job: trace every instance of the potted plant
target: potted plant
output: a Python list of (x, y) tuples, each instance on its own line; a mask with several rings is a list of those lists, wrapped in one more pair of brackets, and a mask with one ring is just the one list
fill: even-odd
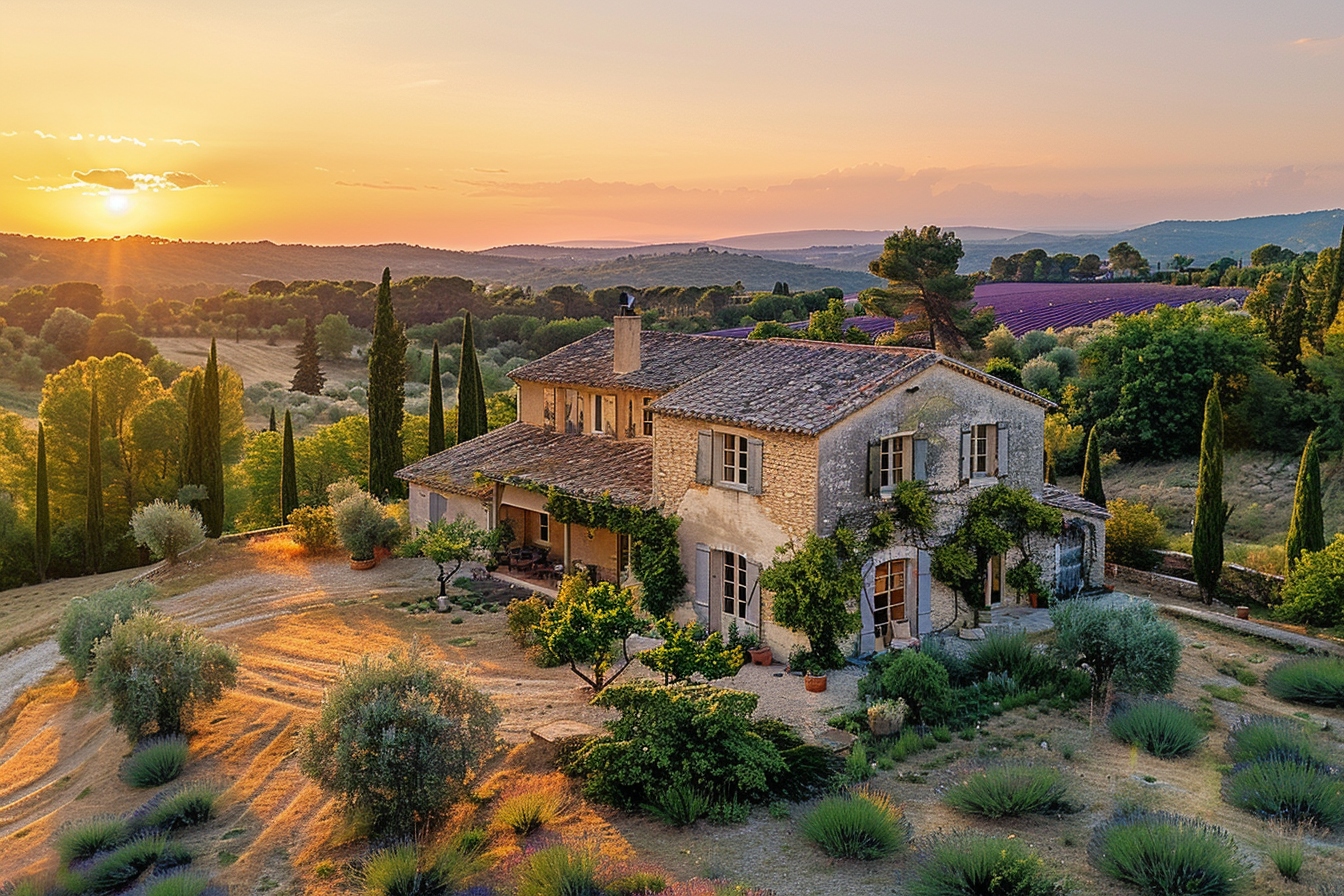
[(908, 712), (908, 706), (902, 698), (880, 700), (870, 704), (867, 710), (869, 729), (874, 735), (882, 737), (893, 736), (901, 731)]
[(1025, 558), (1006, 572), (1004, 581), (1020, 596), (1026, 592), (1031, 608), (1039, 608), (1049, 601), (1042, 599), (1049, 594), (1050, 589), (1042, 580), (1042, 571), (1040, 565)]
[[(806, 652), (805, 683), (810, 691), (825, 690), (825, 671), (843, 666), (845, 659), (839, 646), (842, 639), (857, 632), (861, 625), (859, 613), (850, 609), (850, 602), (858, 597), (862, 587), (860, 546), (855, 533), (842, 527), (827, 539), (809, 533), (801, 549), (790, 545), (781, 549), (781, 557), (760, 573), (760, 587), (773, 593), (774, 620), (788, 629), (806, 635), (809, 643)], [(791, 656), (790, 667), (798, 669)]]
[(398, 530), (397, 522), (387, 515), (385, 508), (367, 492), (359, 491), (343, 499), (332, 508), (333, 519), (342, 544), (349, 553), (351, 568), (359, 570), (371, 568), (377, 564), (378, 548), (387, 546), (394, 541)]
[(757, 633), (753, 631), (749, 631), (742, 635), (737, 635), (735, 623), (730, 628), (730, 643), (734, 641), (744, 650), (751, 664), (769, 666), (773, 661), (773, 656), (771, 648), (763, 643)]

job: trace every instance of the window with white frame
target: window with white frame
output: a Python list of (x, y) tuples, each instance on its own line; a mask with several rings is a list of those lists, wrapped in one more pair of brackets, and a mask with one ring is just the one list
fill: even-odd
[(889, 436), (881, 440), (879, 450), (879, 486), (881, 494), (889, 495), (899, 483), (912, 479), (913, 441), (911, 434)]
[(992, 477), (998, 475), (997, 462), (997, 444), (998, 424), (976, 424), (971, 430), (970, 473), (972, 478)]
[(722, 612), (724, 616), (747, 621), (750, 593), (748, 582), (748, 564), (746, 556), (726, 551), (722, 552), (723, 562), (722, 589)]
[(722, 433), (722, 460), (720, 481), (725, 484), (745, 487), (748, 482), (748, 441), (746, 437), (728, 433)]

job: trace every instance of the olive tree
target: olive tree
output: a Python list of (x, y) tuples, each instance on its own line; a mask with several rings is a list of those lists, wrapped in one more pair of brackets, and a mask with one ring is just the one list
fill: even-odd
[(200, 513), (191, 508), (175, 502), (169, 504), (158, 499), (136, 510), (131, 516), (130, 527), (137, 544), (143, 545), (156, 557), (167, 560), (169, 564), (174, 564), (182, 552), (200, 543), (205, 537), (204, 524)]
[[(584, 573), (574, 573), (563, 579), (554, 603), (544, 614), (535, 628), (535, 641), (543, 653), (568, 664), (573, 672), (599, 693), (630, 666), (631, 658), (627, 646), (628, 637), (641, 629), (642, 625), (635, 611), (635, 597), (631, 589), (618, 589), (610, 583), (591, 584)], [(621, 665), (612, 672), (619, 659)]]
[(479, 770), (497, 742), (495, 732), (502, 715), (489, 698), (465, 680), (427, 662), (415, 648), (382, 661), (365, 655), (357, 664), (343, 665), (339, 681), (326, 693), (318, 720), (303, 730), (299, 740), (299, 761), (303, 773), (340, 799), (349, 814), (391, 835), (409, 835), (436, 819)]
[(110, 588), (71, 600), (63, 614), (57, 633), (57, 642), (61, 653), (71, 665), (76, 680), (83, 681), (93, 666), (94, 648), (98, 640), (109, 634), (117, 621), (126, 620), (146, 609), (155, 589), (148, 583), (135, 584), (119, 583)]
[(402, 556), (416, 557), (423, 556), (434, 561), (438, 567), (439, 595), (445, 597), (447, 585), (465, 562), (484, 556), (488, 533), (473, 521), (463, 515), (451, 522), (440, 520), (431, 523), (414, 538), (401, 547)]

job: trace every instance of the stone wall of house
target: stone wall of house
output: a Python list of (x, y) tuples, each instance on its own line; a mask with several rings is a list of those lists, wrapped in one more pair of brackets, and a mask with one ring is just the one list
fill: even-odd
[[(445, 492), (439, 492), (445, 498), (446, 506), (442, 518), (451, 521), (460, 516), (465, 516), (484, 528), (490, 528), (489, 499), (484, 499)], [(413, 482), (409, 484), (408, 503), (408, 516), (410, 524), (417, 530), (426, 526), (430, 521), (430, 500), (431, 490), (426, 486)]]

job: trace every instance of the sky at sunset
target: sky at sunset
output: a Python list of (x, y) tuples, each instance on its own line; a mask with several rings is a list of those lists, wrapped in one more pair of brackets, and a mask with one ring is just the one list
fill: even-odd
[(745, 233), (812, 228), (890, 229), (927, 223), (1055, 230), (1112, 229), (1168, 218), (1225, 218), (1344, 207), (1344, 4), (1334, 0), (1167, 0), (1163, 2), (963, 2), (736, 0), (518, 2), (502, 0), (63, 2), (59, 0), (4, 0), (0, 5), (0, 232), (89, 237), (138, 233), (185, 239), (333, 243), (407, 242), (450, 248), (570, 240), (705, 240)]

